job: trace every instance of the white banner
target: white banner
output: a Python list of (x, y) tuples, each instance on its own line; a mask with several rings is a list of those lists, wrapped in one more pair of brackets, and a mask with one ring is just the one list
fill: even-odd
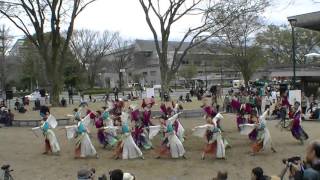
[(154, 98), (155, 94), (154, 88), (147, 88), (146, 91), (147, 98), (151, 98), (153, 96)]
[(294, 105), (294, 104), (297, 100), (301, 105), (301, 90), (290, 90), (289, 93), (289, 100), (288, 98), (290, 105)]

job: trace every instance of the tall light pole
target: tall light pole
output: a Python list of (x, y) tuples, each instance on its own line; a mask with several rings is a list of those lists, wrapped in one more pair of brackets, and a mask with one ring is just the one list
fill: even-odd
[(292, 83), (294, 90), (296, 87), (296, 59), (295, 44), (295, 33), (294, 29), (296, 25), (297, 21), (297, 19), (295, 18), (288, 18), (288, 20), (291, 26), (292, 30), (292, 53), (293, 69), (293, 80), (292, 78), (293, 83)]

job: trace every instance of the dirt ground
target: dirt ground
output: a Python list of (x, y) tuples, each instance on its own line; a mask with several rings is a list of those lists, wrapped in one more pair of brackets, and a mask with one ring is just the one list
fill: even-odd
[[(311, 139), (302, 146), (291, 135), (289, 131), (281, 131), (275, 127), (276, 121), (271, 121), (267, 123), (273, 139), (274, 146), (278, 153), (264, 152), (255, 156), (250, 156), (250, 142), (246, 136), (242, 136), (237, 132), (234, 115), (226, 114), (223, 123), (225, 131), (224, 135), (228, 138), (232, 145), (232, 148), (227, 150), (227, 160), (215, 160), (209, 157), (204, 160), (200, 159), (202, 149), (204, 145), (204, 140), (191, 135), (191, 128), (197, 125), (205, 123), (200, 117), (197, 119), (183, 119), (182, 122), (187, 130), (187, 139), (184, 144), (185, 145), (187, 160), (155, 159), (156, 154), (152, 151), (144, 151), (145, 160), (115, 160), (111, 158), (113, 153), (111, 150), (102, 149), (97, 140), (95, 130), (92, 131), (92, 139), (100, 157), (99, 159), (93, 159), (77, 160), (73, 159), (73, 142), (67, 141), (64, 130), (59, 127), (55, 131), (59, 139), (62, 151), (60, 156), (51, 156), (41, 155), (43, 148), (43, 141), (42, 137), (35, 137), (29, 128), (0, 128), (0, 164), (10, 164), (14, 170), (13, 175), (16, 180), (71, 180), (75, 179), (77, 170), (81, 168), (96, 168), (98, 176), (113, 169), (118, 168), (135, 174), (138, 180), (191, 180), (195, 179), (202, 180), (209, 180), (220, 170), (228, 171), (230, 180), (249, 180), (252, 167), (260, 166), (265, 170), (266, 174), (273, 175), (279, 174), (283, 166), (281, 160), (294, 155), (304, 155), (304, 151), (309, 141), (320, 138), (319, 122), (302, 122)], [(159, 147), (159, 140), (157, 137), (154, 142), (155, 148)]]

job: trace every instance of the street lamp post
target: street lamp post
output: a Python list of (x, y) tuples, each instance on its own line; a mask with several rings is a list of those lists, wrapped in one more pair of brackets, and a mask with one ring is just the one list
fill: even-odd
[(295, 44), (295, 33), (294, 29), (297, 22), (297, 19), (295, 18), (289, 18), (288, 20), (291, 26), (292, 30), (292, 53), (293, 69), (293, 80), (292, 78), (293, 83), (292, 83), (294, 90), (296, 87), (296, 59)]

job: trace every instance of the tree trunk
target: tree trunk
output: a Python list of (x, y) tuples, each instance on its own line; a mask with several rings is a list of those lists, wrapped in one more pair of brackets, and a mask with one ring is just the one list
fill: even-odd
[(60, 87), (59, 82), (53, 82), (56, 80), (54, 80), (51, 85), (50, 101), (52, 106), (55, 107), (59, 106), (60, 102), (59, 103)]

